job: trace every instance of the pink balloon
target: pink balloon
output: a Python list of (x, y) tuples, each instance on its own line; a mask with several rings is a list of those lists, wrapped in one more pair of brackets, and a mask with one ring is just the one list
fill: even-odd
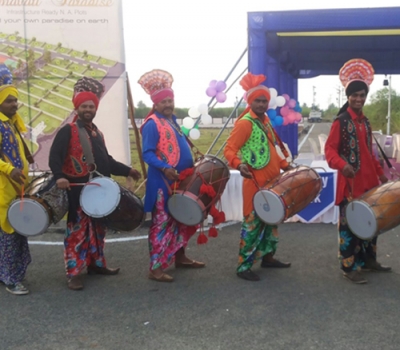
[(216, 87), (211, 87), (211, 86), (207, 88), (206, 93), (207, 96), (212, 97), (216, 96), (217, 92), (218, 91), (214, 88)]
[(217, 80), (212, 80), (211, 82), (210, 80), (209, 87), (216, 87), (217, 83)]
[(294, 123), (296, 119), (296, 112), (289, 112), (287, 116), (287, 118), (289, 122), (289, 124)]
[(287, 117), (283, 117), (283, 124), (281, 125), (285, 126), (289, 124), (289, 121)]
[(287, 103), (290, 99), (290, 98), (288, 94), (284, 94), (280, 95), (283, 96), (285, 99)]
[(296, 112), (296, 116), (295, 121), (299, 123), (300, 122), (302, 121), (302, 114), (300, 112)]
[(295, 108), (296, 106), (296, 101), (294, 99), (290, 99), (288, 103), (288, 106), (291, 108)]
[(289, 113), (290, 112), (288, 107), (286, 106), (285, 106), (281, 108), (280, 111), (280, 115), (285, 118)]
[(216, 98), (217, 102), (222, 103), (226, 101), (227, 97), (225, 93), (221, 91), (222, 92), (218, 92), (216, 95)]
[(225, 82), (223, 81), (218, 81), (216, 85), (216, 88), (217, 92), (221, 92), (227, 88), (225, 87), (227, 87)]

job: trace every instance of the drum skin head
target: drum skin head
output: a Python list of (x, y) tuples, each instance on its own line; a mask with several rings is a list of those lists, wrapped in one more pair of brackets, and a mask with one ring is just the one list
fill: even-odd
[(275, 225), (281, 223), (285, 218), (285, 208), (281, 199), (278, 195), (271, 191), (265, 190), (261, 190), (254, 195), (253, 200), (254, 209), (256, 213), (262, 221), (266, 223), (271, 225)]
[(115, 181), (110, 178), (104, 177), (98, 177), (91, 180), (90, 183), (95, 183), (101, 186), (89, 185), (85, 185), (82, 190), (80, 196), (80, 204), (84, 212), (89, 216), (95, 218), (102, 218), (112, 213), (117, 207), (120, 201), (121, 196), (120, 187)]
[(348, 225), (350, 229), (355, 235), (361, 239), (366, 240), (372, 239), (377, 233), (378, 226), (376, 218), (373, 212), (368, 204), (363, 201), (359, 200), (355, 200), (347, 204), (346, 209), (346, 217)]
[(21, 199), (14, 200), (11, 204), (8, 210), (8, 219), (11, 225), (15, 231), (22, 235), (27, 237), (39, 235), (45, 232), (49, 226), (50, 222), (49, 216), (45, 208), (36, 201), (28, 198), (24, 198), (21, 204)]
[(199, 204), (196, 200), (184, 195), (179, 194), (175, 194), (168, 199), (167, 206), (170, 213), (173, 218), (179, 222), (183, 224), (188, 226), (192, 226), (196, 225), (200, 223), (204, 220), (204, 214)]

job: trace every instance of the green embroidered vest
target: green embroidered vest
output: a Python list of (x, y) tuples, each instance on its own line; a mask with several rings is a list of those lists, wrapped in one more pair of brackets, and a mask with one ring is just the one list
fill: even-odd
[(248, 114), (247, 114), (241, 118), (247, 120), (252, 123), (252, 132), (250, 137), (242, 147), (241, 150), (243, 160), (254, 169), (261, 169), (269, 163), (270, 159), (270, 152), (268, 140), (267, 136), (262, 124), (254, 119)]

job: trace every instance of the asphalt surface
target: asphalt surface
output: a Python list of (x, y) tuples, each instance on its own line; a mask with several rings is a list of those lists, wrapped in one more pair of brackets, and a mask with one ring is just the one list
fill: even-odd
[[(168, 272), (176, 279), (173, 283), (160, 283), (147, 279), (148, 264), (147, 227), (128, 234), (109, 234), (106, 246), (106, 258), (110, 267), (121, 266), (121, 273), (116, 276), (84, 276), (84, 291), (73, 292), (67, 288), (63, 264), (63, 253), (61, 228), (31, 239), (32, 262), (24, 282), (31, 292), (28, 296), (13, 296), (0, 284), (0, 350), (74, 350), (87, 349), (110, 350), (118, 349), (165, 350), (229, 350), (258, 349), (289, 350), (293, 349), (338, 350), (400, 349), (400, 343), (400, 275), (400, 227), (380, 235), (378, 242), (378, 261), (393, 267), (393, 273), (366, 273), (369, 282), (365, 285), (354, 285), (342, 277), (337, 257), (337, 229), (335, 225), (290, 223), (280, 225), (280, 241), (276, 257), (283, 261), (292, 261), (290, 269), (261, 269), (258, 264), (253, 270), (261, 276), (260, 282), (250, 282), (237, 278), (236, 271), (240, 225), (236, 224), (220, 229), (218, 237), (201, 246), (197, 245), (194, 237), (186, 250), (189, 257), (206, 262), (206, 268), (198, 270), (169, 268)], [(316, 124), (310, 137), (326, 131), (327, 124)]]
[[(292, 267), (288, 269), (261, 269), (258, 265), (254, 269), (263, 279), (258, 282), (249, 282), (238, 278), (235, 273), (239, 239), (239, 224), (222, 228), (218, 237), (199, 247), (193, 238), (187, 250), (188, 256), (208, 263), (205, 269), (195, 270), (170, 268), (168, 272), (176, 279), (171, 284), (147, 280), (148, 252), (146, 239), (123, 242), (106, 243), (106, 255), (109, 267), (121, 266), (121, 273), (116, 276), (84, 276), (84, 291), (72, 291), (67, 289), (63, 266), (63, 245), (37, 245), (38, 241), (62, 243), (62, 234), (48, 233), (32, 239), (31, 252), (33, 261), (28, 270), (25, 283), (32, 292), (26, 296), (13, 296), (0, 286), (0, 349), (64, 350), (89, 349), (171, 349), (175, 350), (244, 349), (400, 349), (399, 323), (400, 287), (399, 228), (383, 234), (379, 239), (379, 261), (393, 267), (393, 273), (368, 273), (369, 284), (355, 285), (342, 278), (337, 259), (337, 237), (335, 225), (288, 223), (280, 226), (281, 237), (276, 257), (284, 261), (292, 261)], [(148, 229), (144, 228), (130, 234), (109, 234), (110, 239), (145, 236)]]

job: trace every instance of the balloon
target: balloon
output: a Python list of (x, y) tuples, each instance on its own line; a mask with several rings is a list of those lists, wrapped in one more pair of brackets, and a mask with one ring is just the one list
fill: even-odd
[(187, 136), (189, 135), (189, 133), (190, 129), (188, 129), (183, 126), (181, 126), (181, 129), (183, 133)]
[(199, 114), (208, 114), (208, 108), (207, 104), (200, 104), (197, 108), (199, 112)]
[(223, 81), (218, 81), (216, 85), (216, 88), (217, 92), (221, 92), (227, 88), (225, 87), (227, 87), (225, 82)]
[(276, 89), (274, 88), (269, 88), (270, 96), (271, 94), (271, 99), (274, 98), (276, 98), (278, 94)]
[(283, 125), (284, 121), (283, 117), (281, 116), (276, 116), (274, 120), (275, 126), (279, 126)]
[(302, 120), (302, 114), (300, 112), (296, 112), (295, 122), (300, 123)]
[(209, 87), (214, 87), (214, 89), (217, 84), (217, 80), (212, 80), (211, 82), (210, 80)]
[(296, 104), (296, 101), (294, 99), (290, 99), (288, 103), (288, 106), (291, 108), (295, 108)]
[(276, 99), (276, 103), (278, 107), (283, 107), (285, 105), (286, 101), (284, 97), (282, 96), (277, 96)]
[(285, 126), (289, 124), (289, 121), (287, 117), (283, 117), (283, 121), (282, 125)]
[(287, 103), (290, 99), (290, 98), (288, 94), (282, 94), (282, 97), (284, 97)]
[(290, 112), (289, 112), (287, 116), (286, 116), (289, 122), (289, 124), (294, 123), (294, 122), (296, 118), (296, 112), (292, 111)]
[(191, 129), (189, 133), (189, 137), (194, 140), (197, 140), (200, 136), (200, 130), (196, 129)]
[(290, 111), (288, 107), (289, 106), (283, 106), (282, 108), (281, 106), (280, 112), (281, 116), (285, 118), (289, 113)]
[(267, 113), (270, 120), (274, 120), (277, 115), (277, 113), (275, 109), (268, 109)]
[(271, 98), (271, 99), (268, 104), (268, 109), (276, 109), (277, 105), (276, 103), (276, 99), (275, 98)]
[(227, 97), (225, 93), (221, 91), (222, 92), (218, 92), (216, 96), (216, 98), (217, 102), (221, 103), (225, 102)]
[(197, 118), (199, 117), (201, 113), (199, 111), (197, 107), (194, 106), (189, 109), (188, 114), (191, 118)]
[(203, 125), (207, 125), (212, 124), (212, 118), (211, 116), (207, 114), (203, 114), (201, 117), (201, 122), (202, 120)]
[(190, 117), (186, 117), (182, 120), (182, 124), (185, 128), (190, 129), (194, 126), (195, 120)]
[(208, 87), (206, 91), (206, 95), (209, 97), (214, 97), (217, 93), (217, 89), (216, 91), (215, 87)]

